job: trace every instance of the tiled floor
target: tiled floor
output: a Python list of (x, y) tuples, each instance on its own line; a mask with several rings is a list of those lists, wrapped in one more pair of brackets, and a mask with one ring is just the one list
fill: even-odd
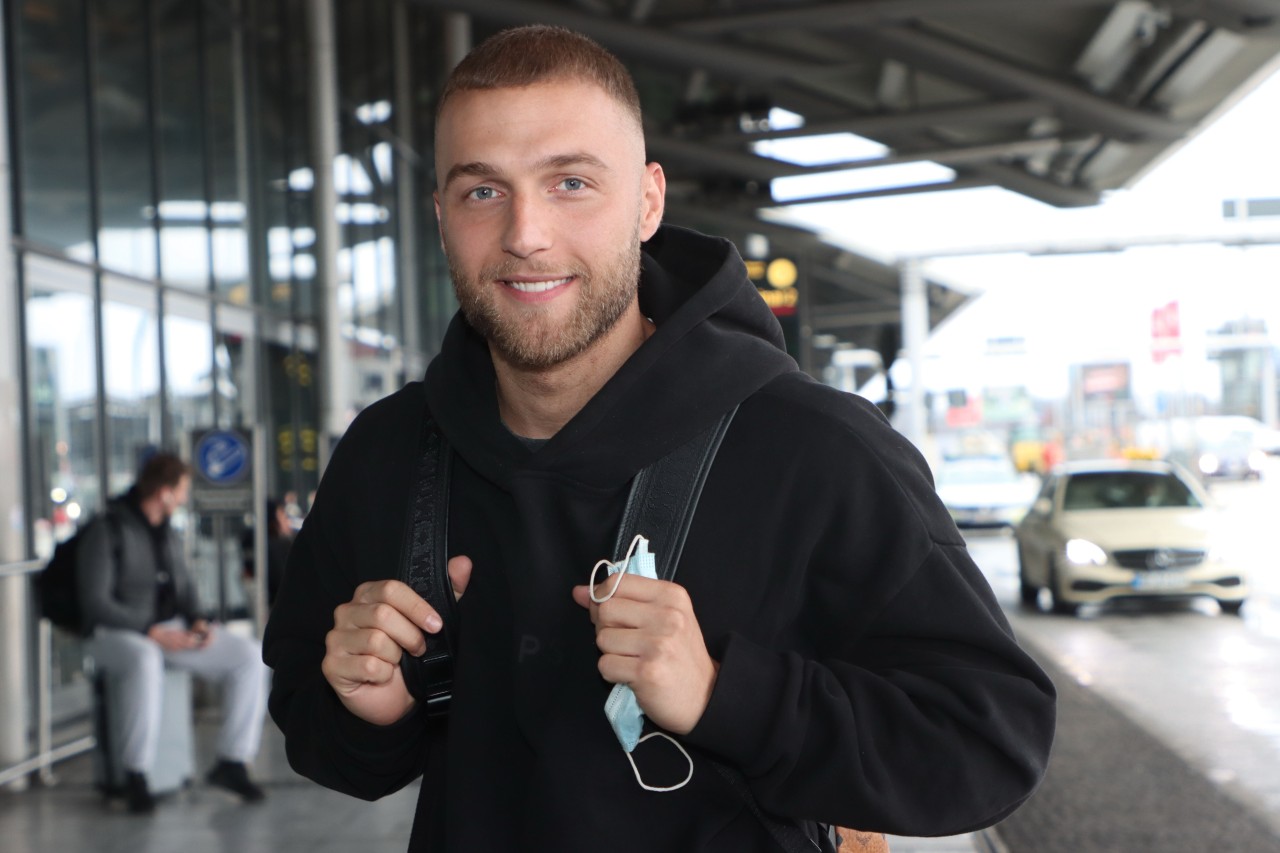
[[(269, 723), (253, 775), (269, 792), (265, 804), (247, 806), (198, 780), (189, 788), (162, 801), (154, 816), (141, 818), (127, 814), (119, 801), (107, 805), (93, 785), (90, 757), (78, 756), (54, 767), (58, 782), (53, 788), (34, 785), (24, 791), (0, 791), (0, 849), (7, 853), (256, 853), (401, 853), (406, 849), (417, 791), (415, 786), (372, 804), (323, 789), (296, 775), (287, 765), (279, 732)], [(890, 838), (892, 853), (999, 853), (978, 835), (944, 839)], [(200, 716), (196, 722), (201, 775), (207, 769), (215, 721)]]

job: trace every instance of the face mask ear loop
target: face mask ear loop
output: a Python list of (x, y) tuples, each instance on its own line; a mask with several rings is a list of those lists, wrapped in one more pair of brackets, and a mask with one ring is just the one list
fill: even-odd
[(637, 747), (644, 742), (654, 737), (662, 737), (669, 741), (684, 755), (689, 765), (689, 771), (684, 780), (672, 786), (663, 787), (647, 785), (642, 779), (631, 753), (624, 752), (631, 765), (637, 782), (643, 789), (653, 792), (668, 792), (680, 789), (688, 784), (692, 777), (694, 768), (692, 759), (684, 748), (677, 740), (662, 732), (653, 732), (643, 736), (637, 741)]
[(602, 597), (597, 597), (595, 591), (596, 583), (595, 579), (598, 571), (602, 566), (618, 566), (622, 569), (628, 564), (638, 543), (645, 537), (638, 534), (633, 539), (624, 557), (620, 563), (616, 564), (606, 559), (599, 560), (593, 568), (589, 581), (590, 598), (594, 603), (601, 604), (611, 599), (616, 593), (622, 581), (622, 576), (626, 573), (623, 569), (616, 572), (616, 582), (610, 591)]

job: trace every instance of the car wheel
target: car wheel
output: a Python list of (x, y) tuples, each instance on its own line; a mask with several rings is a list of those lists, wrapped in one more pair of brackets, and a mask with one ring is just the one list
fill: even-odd
[(1021, 548), (1017, 548), (1019, 568), (1019, 592), (1021, 604), (1027, 607), (1038, 608), (1039, 589), (1037, 585), (1029, 583), (1026, 579), (1026, 562)]
[(1059, 581), (1056, 569), (1051, 564), (1049, 572), (1049, 581), (1048, 586), (1051, 602), (1051, 609), (1054, 614), (1073, 616), (1077, 615), (1080, 608), (1079, 604), (1064, 600), (1060, 592)]
[(1245, 603), (1243, 599), (1232, 601), (1218, 601), (1221, 610), (1224, 614), (1237, 616), (1241, 615), (1242, 608)]

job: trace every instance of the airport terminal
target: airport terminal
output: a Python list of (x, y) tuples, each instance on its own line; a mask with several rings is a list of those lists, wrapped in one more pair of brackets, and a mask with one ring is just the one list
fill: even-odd
[[(268, 500), (301, 526), (333, 448), (358, 412), (424, 374), (457, 308), (433, 208), (435, 103), (448, 72), (481, 39), (508, 26), (542, 22), (581, 31), (617, 54), (637, 79), (648, 155), (667, 172), (666, 221), (731, 239), (802, 371), (851, 392), (904, 361), (921, 377), (928, 335), (973, 297), (929, 276), (919, 258), (888, 265), (790, 222), (780, 212), (806, 204), (1000, 188), (1056, 208), (1088, 207), (1152, 170), (1280, 67), (1280, 3), (1269, 0), (700, 0), (15, 0), (4, 5), (0, 98), (0, 573), (0, 842), (6, 851), (405, 850), (414, 805), (405, 792), (371, 805), (321, 789), (291, 771), (271, 720), (255, 770), (269, 797), (252, 813), (201, 783), (217, 721), (217, 697), (177, 683), (192, 707), (191, 761), (153, 817), (137, 818), (101, 795), (102, 693), (81, 639), (39, 618), (32, 584), (57, 547), (132, 483), (142, 461), (159, 449), (178, 453), (194, 466), (191, 501), (173, 517), (209, 615), (242, 635), (260, 637), (268, 615)], [(1113, 815), (1074, 835), (1055, 820), (1087, 827), (1096, 816), (1081, 783), (1051, 790), (1057, 799), (1008, 828), (943, 839), (891, 838), (893, 851), (1223, 849), (1280, 850), (1280, 778), (1253, 785), (1240, 767), (1203, 777), (1185, 757), (1088, 693), (1089, 680), (1049, 665), (1069, 685), (1060, 708), (1115, 749), (1128, 743), (1145, 780), (1178, 780), (1178, 794), (1217, 817), (1165, 844)], [(877, 402), (901, 432), (923, 447), (935, 422), (922, 383), (889, 384)], [(777, 157), (778, 143), (825, 136), (856, 138), (863, 152), (804, 162)], [(1274, 241), (1244, 227), (1271, 208), (1242, 200), (1228, 212), (1238, 244)], [(1262, 371), (1254, 418), (1277, 425), (1274, 359)], [(1255, 701), (1280, 700), (1280, 679), (1257, 677)], [(1229, 743), (1239, 707), (1204, 731)], [(1153, 826), (1173, 812), (1145, 801)]]

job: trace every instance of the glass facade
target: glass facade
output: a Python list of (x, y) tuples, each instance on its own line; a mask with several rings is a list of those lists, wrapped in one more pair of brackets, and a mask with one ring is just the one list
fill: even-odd
[[(260, 435), (266, 447), (266, 492), (307, 508), (322, 470), (323, 363), (350, 373), (344, 407), (354, 412), (414, 378), (437, 348), (455, 305), (434, 231), (430, 142), (432, 102), (442, 74), (435, 14), (404, 0), (334, 0), (336, 62), (337, 156), (332, 163), (315, 163), (314, 87), (307, 0), (43, 0), (4, 4), (4, 49), (8, 58), (3, 107), (11, 141), (6, 223), (0, 289), (13, 377), (0, 391), (17, 401), (21, 418), (0, 433), (0, 458), (22, 460), (14, 486), (19, 492), (0, 564), (43, 560), (111, 497), (128, 489), (143, 458), (159, 447), (190, 455), (193, 432), (207, 428), (241, 429)], [(178, 519), (205, 604), (227, 619), (252, 614), (243, 586), (241, 540), (251, 516), (204, 516), (192, 511)], [(66, 698), (85, 689), (78, 642), (56, 633), (54, 660), (62, 716), (88, 702)], [(329, 266), (336, 271), (336, 301), (318, 279), (316, 221), (332, 215), (340, 235)], [(317, 174), (333, 175), (337, 209), (317, 212), (313, 193)], [(341, 330), (337, 341), (321, 338), (332, 327)]]

